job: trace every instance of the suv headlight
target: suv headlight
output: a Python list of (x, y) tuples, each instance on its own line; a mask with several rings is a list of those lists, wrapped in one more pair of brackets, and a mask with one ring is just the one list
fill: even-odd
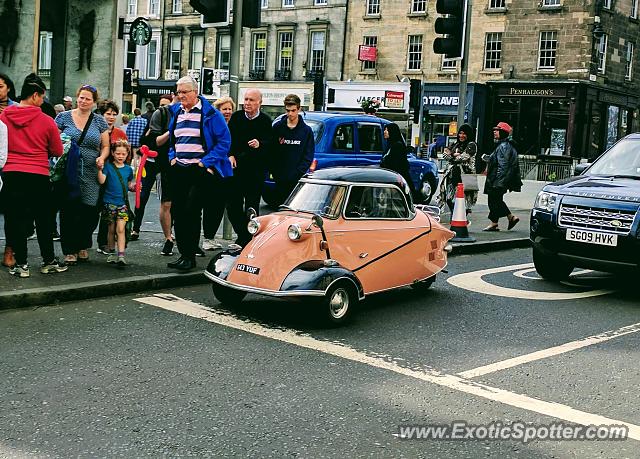
[(260, 229), (260, 223), (259, 221), (255, 219), (251, 219), (248, 223), (247, 225), (247, 229), (248, 231), (251, 235), (255, 235)]
[(289, 238), (293, 241), (298, 240), (301, 238), (302, 232), (301, 227), (297, 224), (291, 224), (288, 228), (287, 233)]
[(540, 191), (537, 196), (534, 204), (534, 208), (544, 210), (550, 212), (555, 208), (555, 205), (558, 198), (558, 194)]

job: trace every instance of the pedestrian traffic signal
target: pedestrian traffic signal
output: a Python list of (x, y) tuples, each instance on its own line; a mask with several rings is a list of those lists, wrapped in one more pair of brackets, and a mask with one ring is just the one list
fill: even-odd
[(231, 4), (232, 0), (190, 0), (189, 3), (196, 11), (202, 14), (202, 24), (210, 27), (219, 26), (225, 26), (229, 24)]
[(128, 94), (132, 94), (133, 92), (132, 70), (131, 68), (124, 68), (123, 71), (123, 93)]
[(214, 69), (210, 68), (202, 68), (201, 73), (201, 94), (205, 96), (211, 96), (215, 94), (214, 85)]
[(438, 17), (435, 21), (435, 33), (444, 35), (444, 37), (438, 37), (434, 40), (433, 47), (434, 52), (438, 54), (444, 54), (446, 58), (454, 59), (463, 57), (463, 51), (467, 1), (465, 0), (436, 0), (436, 12), (446, 17)]

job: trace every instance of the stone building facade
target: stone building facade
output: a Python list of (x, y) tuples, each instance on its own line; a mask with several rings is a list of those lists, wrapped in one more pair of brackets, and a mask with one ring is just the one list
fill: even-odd
[[(637, 129), (639, 75), (637, 64), (637, 47), (640, 42), (639, 2), (634, 0), (476, 0), (473, 4), (468, 59), (468, 88), (465, 120), (478, 128), (480, 134), (487, 133), (498, 120), (508, 121), (515, 127), (514, 135), (524, 153), (593, 158), (622, 136)], [(433, 53), (434, 23), (436, 18), (435, 1), (413, 0), (367, 0), (351, 3), (348, 11), (344, 79), (392, 81), (405, 77), (422, 79), (424, 103), (429, 116), (425, 118), (426, 136), (431, 140), (436, 136), (449, 136), (451, 123), (456, 120), (459, 61), (448, 60)], [(377, 46), (376, 62), (358, 61), (358, 45)], [(491, 148), (490, 134), (481, 139), (484, 148)]]
[[(117, 46), (118, 16), (122, 14), (123, 3), (110, 0), (95, 0), (89, 3), (81, 0), (60, 0), (56, 1), (36, 0), (5, 0), (0, 3), (0, 14), (15, 14), (18, 21), (2, 25), (5, 36), (14, 35), (18, 38), (7, 48), (6, 59), (0, 62), (0, 71), (12, 78), (19, 94), (24, 76), (35, 71), (45, 82), (48, 88), (47, 95), (52, 104), (60, 103), (65, 95), (75, 96), (77, 89), (84, 84), (91, 84), (97, 88), (101, 97), (111, 97), (120, 98), (122, 83), (121, 65), (122, 55), (121, 48)], [(13, 57), (9, 63), (9, 50), (13, 50)]]

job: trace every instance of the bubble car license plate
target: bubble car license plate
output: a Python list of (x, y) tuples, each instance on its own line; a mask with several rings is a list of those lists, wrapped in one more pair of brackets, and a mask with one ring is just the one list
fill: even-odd
[(260, 270), (260, 268), (258, 267), (254, 267), (249, 265), (243, 264), (237, 264), (236, 266), (236, 270), (239, 271), (246, 272), (252, 274), (259, 274)]

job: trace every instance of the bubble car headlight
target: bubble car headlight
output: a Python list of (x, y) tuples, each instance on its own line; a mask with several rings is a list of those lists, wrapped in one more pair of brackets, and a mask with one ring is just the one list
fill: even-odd
[(558, 196), (557, 194), (541, 191), (537, 196), (534, 204), (534, 208), (544, 210), (550, 212), (554, 209)]
[(300, 239), (302, 235), (302, 231), (300, 226), (297, 224), (291, 224), (288, 228), (287, 232), (289, 239), (293, 241), (298, 240)]
[(251, 235), (255, 235), (260, 229), (260, 223), (259, 221), (255, 219), (251, 219), (248, 223), (247, 225), (247, 229), (248, 231)]

